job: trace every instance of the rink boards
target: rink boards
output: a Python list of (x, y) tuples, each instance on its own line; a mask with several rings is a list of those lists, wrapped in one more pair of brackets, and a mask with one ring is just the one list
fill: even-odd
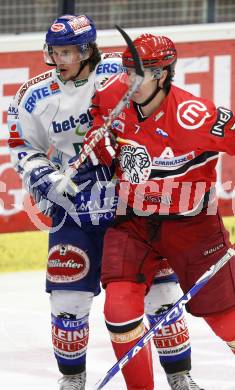
[[(30, 200), (24, 189), (18, 176), (11, 165), (7, 144), (8, 133), (6, 123), (6, 113), (11, 99), (21, 84), (30, 78), (49, 69), (44, 63), (41, 51), (45, 35), (37, 33), (5, 37), (0, 37), (0, 117), (1, 125), (0, 148), (0, 246), (1, 253), (0, 264), (0, 270), (37, 269), (45, 266), (47, 254), (47, 235), (46, 231), (49, 225), (49, 221), (41, 217), (34, 208), (34, 213), (25, 210), (32, 210)], [(216, 104), (235, 110), (235, 73), (231, 65), (235, 63), (234, 41), (235, 37), (235, 23), (201, 25), (199, 30), (197, 25), (181, 26), (155, 27), (139, 29), (129, 29), (128, 32), (132, 39), (141, 33), (148, 32), (170, 36), (176, 43), (179, 56), (177, 65), (175, 83), (195, 94), (214, 100)], [(226, 226), (230, 232), (232, 241), (235, 242), (234, 210), (233, 200), (235, 196), (233, 189), (235, 184), (234, 167), (234, 157), (228, 157), (224, 155), (220, 157), (219, 179), (218, 194), (220, 199), (219, 204)], [(98, 31), (98, 43), (103, 51), (114, 51), (123, 49), (123, 39), (116, 30)], [(231, 181), (231, 191), (223, 191), (223, 183)]]

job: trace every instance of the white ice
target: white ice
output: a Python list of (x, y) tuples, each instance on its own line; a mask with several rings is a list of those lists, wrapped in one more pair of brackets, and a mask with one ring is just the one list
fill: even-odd
[[(48, 296), (44, 291), (45, 278), (44, 272), (25, 272), (0, 274), (0, 284), (1, 288), (0, 301), (0, 390), (58, 390), (59, 386), (56, 380), (60, 377), (53, 354), (50, 339), (50, 316)], [(193, 378), (206, 390), (235, 390), (235, 364), (234, 357), (228, 349), (212, 332), (202, 319), (192, 317), (188, 315), (188, 323), (191, 336), (192, 350)], [(94, 385), (110, 368), (116, 362), (111, 347), (108, 334), (104, 324), (103, 315), (103, 293), (94, 300), (90, 322), (91, 333), (90, 338), (87, 363), (88, 379), (86, 390), (92, 390)], [(169, 390), (163, 370), (159, 364), (157, 355), (154, 350), (155, 372), (155, 390)], [(104, 387), (104, 390), (122, 390), (126, 389), (120, 372)]]

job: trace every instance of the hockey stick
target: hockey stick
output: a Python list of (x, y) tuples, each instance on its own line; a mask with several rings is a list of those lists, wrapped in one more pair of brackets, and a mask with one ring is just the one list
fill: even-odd
[(215, 264), (211, 266), (209, 270), (204, 273), (196, 282), (191, 289), (178, 300), (170, 310), (151, 328), (145, 334), (119, 361), (111, 367), (111, 368), (105, 375), (102, 379), (98, 381), (94, 388), (95, 390), (99, 390), (103, 388), (111, 379), (118, 372), (149, 342), (159, 331), (162, 327), (178, 314), (179, 312), (202, 287), (224, 266), (235, 254), (235, 249), (230, 248), (222, 258)]
[(134, 93), (139, 87), (143, 81), (144, 77), (144, 71), (142, 62), (134, 45), (132, 41), (126, 32), (119, 26), (115, 25), (117, 29), (121, 34), (125, 40), (132, 55), (134, 62), (134, 67), (135, 71), (133, 76), (133, 80), (130, 85), (127, 92), (123, 95), (121, 99), (116, 106), (112, 110), (109, 115), (106, 119), (103, 124), (96, 132), (95, 136), (90, 144), (87, 144), (85, 148), (83, 148), (77, 160), (68, 168), (64, 174), (65, 176), (64, 180), (61, 181), (57, 188), (60, 193), (64, 192), (65, 189), (69, 181), (72, 176), (76, 171), (81, 164), (85, 161), (99, 141), (103, 138), (105, 134), (109, 129), (114, 119), (118, 116), (128, 103)]

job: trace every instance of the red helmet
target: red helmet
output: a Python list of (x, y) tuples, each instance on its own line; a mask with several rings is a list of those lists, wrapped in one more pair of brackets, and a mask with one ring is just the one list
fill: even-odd
[[(143, 66), (147, 68), (164, 68), (175, 63), (177, 59), (177, 52), (173, 42), (167, 37), (163, 36), (157, 36), (150, 34), (143, 34), (136, 38), (133, 42), (143, 63)], [(123, 65), (126, 67), (133, 67), (134, 65), (132, 56), (128, 48), (124, 52), (122, 57)]]

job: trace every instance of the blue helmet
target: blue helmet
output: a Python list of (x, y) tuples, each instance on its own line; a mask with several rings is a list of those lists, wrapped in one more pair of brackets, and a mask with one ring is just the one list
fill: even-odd
[(96, 41), (96, 28), (94, 23), (92, 19), (85, 15), (64, 15), (56, 19), (48, 30), (46, 37), (46, 44), (49, 46), (79, 45), (85, 45)]
[(47, 32), (45, 41), (44, 52), (45, 62), (52, 65), (54, 62), (52, 56), (52, 46), (56, 46), (77, 45), (80, 53), (84, 55), (88, 50), (90, 44), (96, 41), (96, 27), (92, 19), (85, 15), (63, 15), (56, 19), (50, 27)]

